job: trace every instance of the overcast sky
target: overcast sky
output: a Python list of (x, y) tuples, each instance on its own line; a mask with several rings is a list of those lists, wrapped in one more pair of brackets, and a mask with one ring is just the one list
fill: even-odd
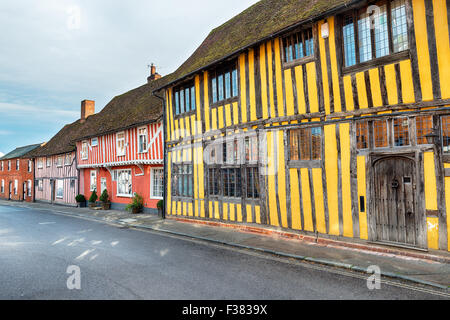
[(96, 111), (100, 111), (113, 97), (144, 84), (149, 72), (147, 65), (154, 62), (160, 74), (164, 75), (173, 71), (187, 59), (213, 28), (217, 27), (256, 2), (258, 0), (229, 0), (225, 1), (195, 0), (188, 1), (178, 0), (153, 1), (148, 0), (0, 0), (0, 153), (6, 153), (17, 147), (47, 141), (64, 125), (79, 119), (81, 100), (91, 99), (96, 101)]

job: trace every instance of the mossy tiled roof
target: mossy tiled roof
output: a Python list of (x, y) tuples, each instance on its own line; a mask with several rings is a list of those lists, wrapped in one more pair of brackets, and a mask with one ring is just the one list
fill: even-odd
[(17, 158), (26, 158), (28, 157), (28, 153), (34, 150), (40, 146), (42, 145), (40, 144), (32, 144), (34, 145), (22, 146), (24, 147), (19, 147), (8, 153), (2, 157), (0, 157), (0, 160), (5, 160)]
[(285, 29), (310, 19), (317, 18), (333, 9), (359, 1), (355, 0), (262, 0), (255, 4), (217, 28), (213, 29), (204, 41), (186, 61), (170, 76), (169, 83), (179, 80), (201, 69), (206, 67), (265, 39)]

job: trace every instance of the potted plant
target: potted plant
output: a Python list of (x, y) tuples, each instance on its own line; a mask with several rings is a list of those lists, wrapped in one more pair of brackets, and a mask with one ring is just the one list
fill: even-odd
[(164, 207), (164, 202), (163, 200), (159, 200), (157, 203), (158, 214), (159, 215), (157, 216), (162, 218)]
[(76, 201), (78, 205), (78, 207), (86, 207), (86, 199), (84, 195), (80, 194), (78, 194), (75, 198)]
[(103, 210), (109, 210), (111, 206), (111, 204), (109, 200), (109, 196), (107, 190), (105, 189), (102, 193), (99, 198), (99, 200), (101, 203)]
[(126, 206), (125, 210), (130, 211), (134, 214), (139, 213), (141, 212), (144, 206), (144, 202), (143, 197), (136, 193), (134, 193), (134, 195), (130, 203)]
[(96, 202), (98, 198), (96, 191), (97, 190), (94, 190), (91, 195), (89, 199), (89, 207), (92, 208), (96, 206)]

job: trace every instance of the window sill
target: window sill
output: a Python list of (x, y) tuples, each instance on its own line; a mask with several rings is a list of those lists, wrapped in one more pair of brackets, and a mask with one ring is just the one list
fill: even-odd
[(150, 195), (150, 199), (159, 200), (163, 200), (163, 197), (151, 196)]
[(373, 59), (362, 63), (356, 64), (352, 66), (347, 67), (343, 67), (342, 70), (343, 75), (347, 75), (349, 74), (367, 70), (376, 67), (396, 62), (402, 60), (410, 58), (410, 49), (378, 58)]
[(288, 62), (284, 62), (283, 65), (283, 70), (285, 69), (289, 69), (297, 66), (302, 65), (315, 61), (315, 57), (313, 56), (308, 56), (306, 57), (305, 57)]
[(191, 110), (187, 112), (181, 113), (177, 115), (174, 115), (174, 119), (176, 120), (177, 119), (182, 118), (196, 114), (196, 109), (192, 109), (194, 110)]
[(216, 108), (221, 106), (225, 106), (225, 105), (234, 103), (239, 101), (239, 96), (235, 96), (235, 97), (230, 98), (218, 101), (210, 104), (210, 108)]
[(120, 194), (116, 194), (116, 197), (128, 198), (132, 198), (133, 196), (132, 195)]

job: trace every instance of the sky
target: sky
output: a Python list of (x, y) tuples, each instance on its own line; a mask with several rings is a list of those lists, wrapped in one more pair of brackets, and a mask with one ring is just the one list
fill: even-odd
[(193, 52), (211, 31), (256, 2), (258, 0), (233, 0), (221, 1), (199, 0), (168, 0), (164, 1), (142, 0), (0, 0), (0, 92), (0, 154), (5, 154), (18, 147), (47, 141), (66, 124), (79, 120), (81, 100), (87, 99), (96, 101), (96, 112), (100, 111), (113, 97), (144, 84), (149, 73), (148, 64), (155, 63), (158, 73), (165, 75), (175, 71)]

